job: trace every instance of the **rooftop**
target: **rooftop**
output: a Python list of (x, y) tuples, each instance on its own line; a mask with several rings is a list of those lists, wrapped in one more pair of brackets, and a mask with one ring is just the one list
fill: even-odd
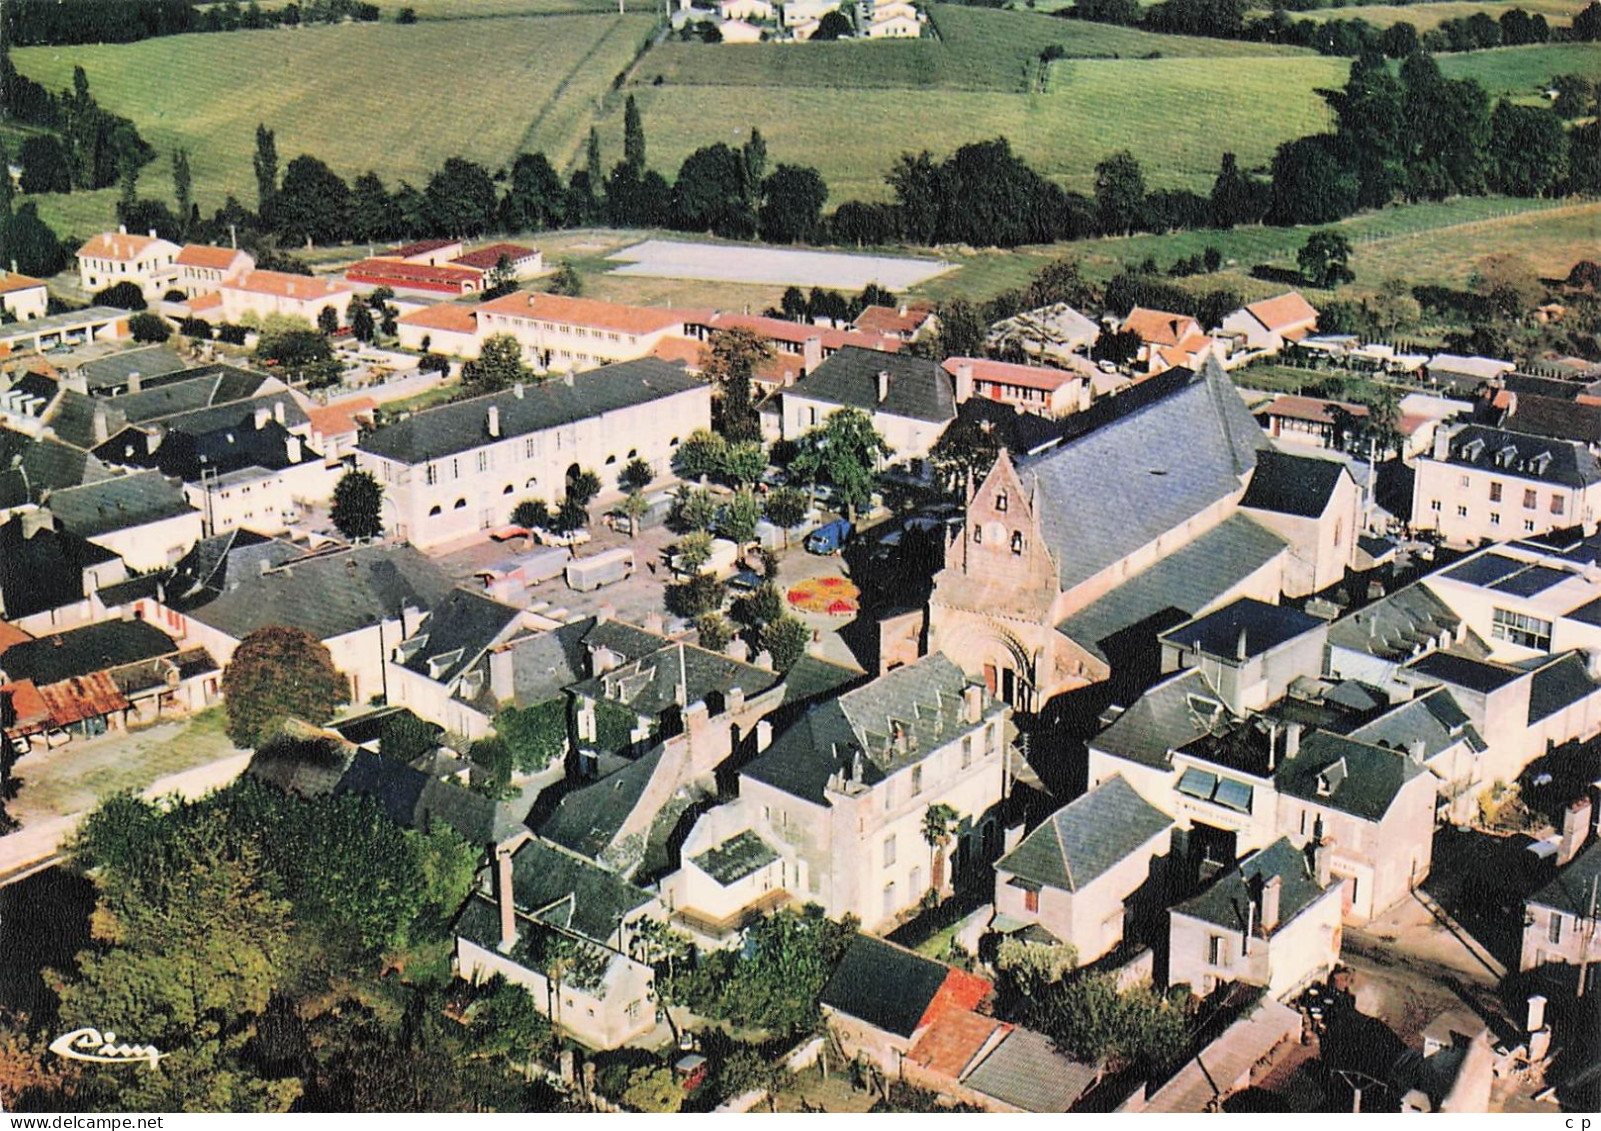
[(1280, 793), (1343, 812), (1367, 821), (1381, 821), (1403, 788), (1419, 776), (1429, 772), (1405, 752), (1319, 730), (1304, 736), (1298, 754), (1281, 760), (1273, 777)]
[(511, 243), (500, 242), (487, 245), (465, 253), (451, 260), (452, 264), (487, 272), (494, 269), (503, 256), (512, 264), (539, 254), (535, 249)]
[(646, 335), (682, 325), (684, 317), (681, 313), (666, 309), (618, 304), (592, 299), (562, 296), (539, 292), (516, 291), (485, 303), (478, 308), (485, 313), (562, 324), (568, 324), (634, 335)]
[(1588, 918), (1591, 913), (1591, 897), (1601, 879), (1601, 840), (1592, 840), (1547, 884), (1528, 898), (1528, 903), (1562, 911), (1578, 918)]
[(995, 864), (997, 870), (1040, 885), (1077, 892), (1172, 826), (1172, 820), (1143, 800), (1121, 775), (1114, 776), (1051, 815), (1012, 851)]
[(752, 830), (744, 830), (718, 845), (692, 858), (695, 864), (722, 886), (729, 886), (747, 877), (779, 858), (779, 853)]
[[(1199, 919), (1223, 928), (1243, 933), (1250, 927), (1253, 936), (1270, 937), (1286, 926), (1326, 890), (1319, 887), (1306, 853), (1295, 847), (1286, 837), (1248, 856), (1235, 867), (1221, 874), (1201, 893), (1173, 907), (1173, 914)], [(1277, 876), (1282, 883), (1279, 921), (1277, 927), (1263, 929), (1260, 917), (1260, 891), (1263, 881)]]
[(1292, 291), (1275, 297), (1246, 305), (1245, 309), (1265, 327), (1270, 330), (1283, 330), (1302, 327), (1318, 319), (1318, 311), (1297, 292)]
[(0, 654), (0, 667), (8, 680), (30, 680), (41, 685), (174, 653), (179, 649), (172, 639), (155, 626), (140, 620), (116, 620), (98, 623), (13, 645)]
[(1216, 658), (1243, 660), (1256, 657), (1325, 626), (1327, 622), (1289, 606), (1268, 604), (1252, 598), (1241, 598), (1222, 608), (1170, 630), (1162, 636), (1162, 642)]
[(148, 469), (51, 492), (45, 503), (63, 528), (86, 538), (134, 528), (195, 512), (179, 486), (158, 471)]
[(530, 839), (512, 855), (514, 899), (518, 909), (539, 920), (603, 943), (613, 944), (619, 927), (637, 910), (654, 900), (654, 896), (595, 864), (537, 839)]
[(825, 986), (820, 998), (822, 1004), (886, 1032), (908, 1039), (915, 1033), (952, 970), (942, 964), (872, 936), (857, 935)]
[[(938, 363), (906, 354), (894, 354), (851, 346), (836, 351), (784, 395), (859, 408), (865, 411), (941, 423), (950, 421), (957, 414), (951, 377)], [(880, 397), (881, 374), (888, 374), (884, 397)]]

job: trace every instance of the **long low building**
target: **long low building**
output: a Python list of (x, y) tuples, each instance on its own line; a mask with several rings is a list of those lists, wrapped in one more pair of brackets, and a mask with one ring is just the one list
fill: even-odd
[(426, 410), (365, 436), (356, 449), (357, 467), (374, 474), (385, 487), (385, 529), (423, 549), (505, 523), (514, 505), (525, 499), (558, 500), (570, 475), (581, 469), (598, 474), (606, 491), (616, 487), (616, 476), (632, 459), (644, 459), (659, 474), (668, 468), (673, 449), (696, 430), (710, 427), (711, 386), (673, 364), (648, 358), (611, 365), (566, 379), (554, 379)]

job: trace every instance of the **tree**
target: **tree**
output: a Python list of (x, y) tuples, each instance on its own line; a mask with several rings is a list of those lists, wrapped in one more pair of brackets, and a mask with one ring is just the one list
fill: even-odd
[(25, 138), (19, 150), (18, 159), (23, 168), (20, 186), (22, 192), (30, 194), (47, 193), (67, 193), (72, 191), (72, 169), (68, 151), (59, 138), (52, 134), (37, 134)]
[(601, 485), (598, 475), (590, 470), (580, 470), (568, 478), (564, 497), (582, 507), (587, 506), (601, 492)]
[(750, 440), (760, 435), (752, 404), (751, 380), (756, 366), (773, 356), (772, 346), (767, 338), (751, 330), (736, 328), (715, 331), (710, 338), (708, 357), (702, 368), (703, 375), (720, 393), (718, 424), (720, 433), (729, 440)]
[(812, 630), (799, 618), (786, 614), (762, 627), (760, 635), (761, 645), (768, 653), (776, 670), (786, 672), (805, 656), (812, 637)]
[(523, 359), (522, 344), (510, 334), (494, 334), (485, 339), (480, 349), (479, 357), (467, 361), (462, 368), (462, 382), (474, 395), (501, 391), (529, 378), (530, 372)]
[(160, 343), (168, 340), (172, 332), (171, 328), (165, 320), (159, 316), (148, 312), (141, 312), (132, 315), (127, 322), (130, 335), (135, 342), (144, 343)]
[(510, 519), (511, 523), (526, 529), (543, 528), (549, 524), (549, 509), (542, 500), (524, 500), (517, 503), (511, 512)]
[(682, 533), (709, 532), (717, 519), (718, 504), (716, 498), (708, 489), (682, 487), (675, 498), (670, 522), (674, 529)]
[(747, 214), (754, 214), (760, 198), (761, 187), (766, 177), (768, 152), (765, 140), (754, 126), (740, 154), (743, 169), (742, 182), (742, 195)]
[(425, 190), (428, 209), (435, 231), (454, 236), (473, 236), (486, 231), (495, 221), (497, 204), (495, 188), (488, 170), (476, 163), (459, 157), (450, 157), (429, 180)]
[(681, 1109), (685, 1094), (669, 1068), (659, 1065), (646, 1065), (633, 1069), (629, 1074), (627, 1087), (622, 1096), (623, 1103), (634, 1111), (652, 1113), (676, 1113)]
[(529, 154), (519, 154), (513, 164), (510, 185), (502, 202), (502, 224), (508, 231), (539, 230), (560, 226), (565, 218), (565, 190), (557, 173), (543, 153)]
[(1354, 274), (1348, 266), (1352, 251), (1349, 241), (1340, 233), (1326, 228), (1311, 234), (1297, 255), (1297, 261), (1302, 275), (1311, 286), (1327, 289), (1354, 280)]
[(811, 484), (824, 477), (835, 486), (850, 518), (870, 501), (876, 470), (881, 460), (892, 454), (889, 446), (873, 427), (871, 417), (860, 408), (847, 407), (831, 415), (824, 424), (808, 432), (799, 439), (799, 451), (790, 469)]
[(383, 526), (382, 513), (383, 487), (372, 474), (359, 470), (352, 470), (345, 473), (334, 487), (330, 517), (334, 525), (347, 539), (356, 540), (374, 539), (381, 535)]
[(1492, 189), (1509, 195), (1542, 197), (1555, 192), (1567, 177), (1569, 168), (1569, 136), (1558, 115), (1548, 108), (1518, 105), (1503, 99), (1496, 106), (1491, 118), (1489, 149), (1489, 182)]
[(269, 624), (248, 634), (240, 643), (223, 673), (222, 688), (226, 703), (228, 736), (238, 747), (254, 749), (271, 736), (285, 719), (296, 718), (315, 725), (323, 725), (349, 696), (346, 681), (335, 667), (326, 647), (304, 630)]
[(758, 228), (763, 241), (780, 243), (815, 242), (821, 223), (821, 214), (828, 197), (828, 188), (820, 173), (813, 168), (780, 163), (773, 173), (762, 184)]
[(564, 260), (552, 275), (547, 288), (548, 293), (569, 297), (580, 297), (583, 291), (583, 285), (581, 277), (571, 262)]
[(1409, 125), (1405, 118), (1404, 90), (1386, 60), (1374, 51), (1366, 51), (1352, 63), (1346, 84), (1341, 90), (1320, 92), (1337, 117), (1334, 149), (1342, 166), (1355, 172), (1357, 182), (1357, 203), (1364, 207), (1384, 207), (1405, 187)]
[(685, 231), (711, 232), (729, 238), (746, 238), (755, 229), (754, 217), (747, 205), (744, 191), (746, 164), (741, 153), (720, 142), (693, 152), (683, 162), (674, 186), (674, 226)]
[(414, 759), (434, 751), (440, 744), (440, 728), (423, 720), (407, 709), (385, 717), (379, 741), (379, 753), (384, 757), (408, 763)]
[(695, 622), (699, 646), (712, 652), (722, 652), (734, 637), (734, 628), (722, 614), (714, 611), (700, 615)]
[(375, 241), (391, 239), (399, 233), (401, 224), (398, 207), (377, 173), (369, 170), (356, 178), (352, 185), (350, 204), (350, 237), (357, 241)]
[(717, 521), (717, 532), (721, 537), (741, 545), (751, 542), (755, 536), (755, 529), (762, 512), (761, 502), (753, 492), (747, 489), (740, 489), (723, 506)]
[(565, 757), (569, 739), (567, 704), (565, 697), (557, 696), (524, 708), (507, 707), (496, 713), (493, 721), (496, 732), (510, 747), (517, 770), (524, 773), (536, 773)]
[(635, 458), (626, 463), (619, 475), (618, 484), (629, 494), (637, 494), (645, 489), (656, 477), (649, 462), (641, 458)]
[(897, 199), (902, 229), (910, 242), (933, 244), (939, 235), (941, 205), (945, 194), (941, 183), (941, 171), (928, 151), (914, 155), (904, 153), (896, 160), (886, 178)]
[(120, 192), (117, 208), (117, 215), (125, 224), (138, 199), (137, 188), (140, 169), (140, 163), (133, 154), (124, 154), (119, 163), (119, 175), (118, 180)]
[(813, 36), (814, 41), (831, 41), (852, 37), (855, 29), (849, 18), (837, 9), (824, 13)]
[(1125, 365), (1133, 362), (1144, 344), (1138, 333), (1132, 330), (1102, 332), (1091, 348), (1091, 358), (1098, 361), (1108, 361), (1116, 365)]
[(679, 583), (668, 587), (666, 601), (668, 607), (675, 615), (691, 618), (698, 618), (707, 613), (721, 609), (726, 595), (726, 587), (722, 581), (709, 573), (695, 573)]
[(979, 421), (969, 416), (958, 415), (947, 427), (930, 450), (928, 458), (940, 483), (951, 493), (963, 493), (966, 483), (980, 481), (994, 465), (1000, 449), (1000, 443), (986, 421)]
[(788, 548), (788, 531), (805, 521), (810, 509), (810, 500), (807, 492), (791, 486), (781, 486), (769, 492), (765, 499), (765, 516), (783, 532), (784, 544)]
[(646, 144), (641, 117), (634, 96), (630, 93), (625, 100), (624, 131), (624, 162), (638, 174), (642, 174), (646, 166)]
[(1474, 291), (1484, 296), (1501, 316), (1514, 321), (1522, 320), (1544, 295), (1545, 291), (1538, 274), (1529, 260), (1519, 254), (1498, 253), (1480, 258), (1468, 282)]
[(522, 1065), (550, 1040), (550, 1022), (539, 1011), (531, 994), (522, 986), (507, 981), (502, 975), (496, 974), (486, 985), (472, 1012), (472, 1035), (480, 1050), (487, 1055), (504, 1057), (514, 1064)]
[(1102, 232), (1109, 234), (1129, 234), (1140, 226), (1144, 209), (1146, 186), (1140, 164), (1131, 152), (1124, 150), (1113, 154), (1097, 164), (1095, 172), (1095, 198)]
[(319, 308), (316, 321), (318, 332), (327, 336), (331, 336), (337, 333), (339, 329), (339, 315), (337, 309), (331, 305)]
[(1568, 119), (1585, 117), (1594, 112), (1598, 90), (1586, 76), (1574, 74), (1555, 75), (1549, 87), (1556, 92), (1551, 108), (1558, 117)]
[(303, 154), (293, 159), (286, 168), (282, 183), (273, 199), (270, 214), (274, 230), (287, 241), (321, 244), (332, 244), (349, 238), (351, 198), (347, 184), (320, 159)]
[(103, 305), (130, 311), (144, 311), (148, 305), (143, 292), (138, 284), (130, 281), (123, 281), (94, 294), (95, 305)]
[(686, 479), (697, 480), (704, 477), (721, 476), (726, 466), (728, 443), (721, 435), (702, 429), (698, 429), (679, 445), (672, 457), (673, 466), (676, 473)]
[(376, 337), (377, 327), (370, 306), (358, 296), (352, 299), (349, 309), (351, 332), (356, 339), (364, 343), (372, 343)]
[(334, 356), (326, 333), (311, 328), (303, 318), (272, 315), (260, 327), (256, 354), (257, 360), (278, 368), (292, 382), (305, 381), (313, 387), (337, 382), (343, 367)]
[(416, 23), (418, 18), (414, 7), (407, 6), (399, 9), (396, 18), (396, 23), (402, 25), (411, 25)]
[(757, 483), (767, 466), (766, 452), (759, 440), (749, 439), (729, 443), (724, 450), (720, 476), (736, 488), (747, 488)]
[(592, 195), (598, 189), (602, 182), (604, 174), (598, 131), (593, 125), (589, 132), (586, 149), (586, 163), (587, 183)]
[(500, 736), (491, 736), (472, 743), (468, 754), (469, 760), (483, 771), (483, 775), (473, 783), (474, 787), (485, 796), (497, 801), (506, 799), (516, 793), (510, 784), (515, 765), (515, 760), (509, 744)]
[(1113, 976), (1105, 974), (1083, 974), (1054, 984), (1034, 1002), (1029, 1010), (1032, 1024), (1048, 1035), (1063, 1053), (1075, 1059), (1109, 1058), (1114, 1068), (1132, 1064), (1160, 1068), (1186, 1048), (1187, 1018), (1176, 1005), (1153, 992), (1148, 982), (1120, 994)]
[(192, 178), (187, 149), (179, 148), (172, 152), (172, 172), (176, 213), (181, 225), (187, 228), (194, 207), (192, 195)]
[(710, 559), (713, 539), (709, 532), (696, 530), (686, 534), (679, 539), (676, 545), (675, 564), (679, 571), (685, 574), (695, 574), (700, 572)]
[(941, 304), (937, 312), (939, 330), (937, 348), (947, 357), (983, 357), (988, 328), (978, 308), (966, 298), (957, 298)]
[(495, 264), (486, 275), (484, 280), (485, 288), (482, 295), (485, 300), (501, 297), (511, 293), (517, 289), (517, 280), (508, 255), (502, 254), (498, 256)]
[(944, 851), (952, 838), (959, 815), (955, 809), (946, 803), (940, 802), (929, 806), (925, 812), (921, 827), (921, 835), (930, 848), (931, 869), (931, 889), (937, 899), (945, 884)]
[(1344, 165), (1336, 151), (1336, 140), (1328, 135), (1312, 135), (1283, 143), (1277, 149), (1272, 165), (1270, 219), (1275, 223), (1289, 225), (1328, 223), (1343, 218), (1357, 209), (1361, 184), (1356, 173)]

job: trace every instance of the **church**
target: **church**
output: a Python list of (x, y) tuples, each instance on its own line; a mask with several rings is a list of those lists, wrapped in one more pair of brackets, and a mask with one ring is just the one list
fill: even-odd
[(1220, 365), (1210, 360), (1201, 371), (1172, 370), (1092, 407), (1072, 439), (1016, 462), (1004, 451), (968, 499), (967, 521), (948, 546), (945, 567), (935, 578), (926, 621), (928, 651), (942, 651), (1018, 711), (1038, 711), (1056, 695), (1147, 667), (1154, 678), (1159, 632), (1242, 596), (1272, 603), (1321, 591), (1343, 580), (1360, 532), (1358, 487), (1340, 462), (1274, 450)]

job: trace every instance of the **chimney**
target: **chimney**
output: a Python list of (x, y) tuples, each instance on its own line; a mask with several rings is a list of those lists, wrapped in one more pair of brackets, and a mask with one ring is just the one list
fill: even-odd
[(272, 418), (272, 412), (269, 406), (265, 405), (257, 405), (254, 410), (253, 419), (255, 430), (263, 429)]
[(498, 405), (490, 405), (487, 410), (487, 429), (489, 437), (498, 439), (501, 435), (501, 430), (499, 410)]
[(1244, 661), (1248, 656), (1247, 632), (1243, 627), (1240, 631), (1237, 642), (1236, 651), (1237, 659)]
[(118, 233), (122, 235), (127, 235), (127, 228), (125, 224), (119, 224), (118, 229)]
[(301, 462), (302, 456), (302, 443), (299, 437), (292, 434), (285, 437), (286, 454), (289, 464), (297, 464)]
[(1408, 756), (1413, 763), (1420, 766), (1424, 764), (1427, 751), (1427, 741), (1422, 738), (1415, 738), (1408, 743)]
[(663, 618), (659, 613), (649, 613), (641, 620), (641, 628), (647, 633), (658, 636), (663, 635), (665, 625)]
[(515, 692), (514, 665), (515, 661), (514, 650), (509, 646), (492, 650), (489, 655), (489, 680), (491, 693), (498, 702), (513, 699)]
[(1303, 728), (1302, 724), (1298, 722), (1289, 722), (1286, 727), (1284, 751), (1284, 759), (1287, 761), (1294, 758), (1299, 751)]
[(734, 637), (724, 649), (724, 654), (736, 662), (745, 663), (749, 661), (750, 653), (750, 644), (742, 638)]
[(1544, 995), (1534, 994), (1527, 999), (1526, 1032), (1532, 1034), (1544, 1028), (1547, 999)]
[(284, 402), (280, 400), (273, 404), (273, 416), (277, 423), (281, 425), (286, 424), (286, 411)]
[(973, 394), (973, 367), (970, 361), (962, 360), (957, 363), (955, 371), (955, 399), (958, 404), (963, 403), (970, 399)]
[(802, 344), (802, 367), (805, 373), (810, 373), (823, 362), (821, 336), (815, 335), (806, 338)]
[(525, 391), (524, 383), (519, 381), (513, 384), (512, 390), (514, 397), (519, 400), (524, 399)]
[(733, 687), (728, 690), (725, 696), (725, 712), (732, 714), (742, 711), (745, 705), (745, 695), (741, 687)]
[(963, 690), (963, 717), (966, 722), (976, 724), (981, 720), (983, 711), (983, 688), (976, 684), (967, 684)]
[(887, 399), (889, 393), (890, 383), (890, 373), (886, 370), (880, 370), (877, 374), (877, 402), (881, 404)]
[(1267, 738), (1268, 758), (1268, 768), (1270, 773), (1276, 769), (1278, 762), (1278, 747), (1279, 725), (1277, 721), (1269, 719), (1268, 724)]
[(128, 373), (128, 393), (137, 393), (141, 391), (142, 383), (142, 375), (138, 370)]
[(1265, 879), (1262, 886), (1260, 923), (1264, 936), (1276, 930), (1280, 923), (1282, 884), (1282, 878), (1276, 874)]
[(1589, 797), (1583, 797), (1568, 805), (1564, 812), (1556, 863), (1560, 867), (1572, 860), (1584, 846), (1588, 838), (1591, 826), (1592, 806)]
[(755, 729), (757, 753), (763, 751), (770, 745), (772, 738), (772, 725), (767, 719), (759, 720)]
[(155, 228), (151, 228), (147, 230), (148, 232), (148, 237), (152, 239), (157, 239), (157, 232)]
[(1332, 881), (1332, 853), (1334, 844), (1331, 839), (1325, 838), (1315, 843), (1313, 847), (1313, 868), (1316, 880), (1320, 888), (1327, 888)]
[(496, 847), (496, 894), (499, 911), (500, 927), (500, 940), (499, 949), (504, 953), (509, 952), (517, 941), (517, 931), (515, 905), (513, 895), (513, 878), (512, 855), (509, 846), (501, 845)]
[(103, 444), (109, 437), (109, 429), (106, 409), (100, 405), (96, 405), (93, 411), (92, 426), (95, 445)]

